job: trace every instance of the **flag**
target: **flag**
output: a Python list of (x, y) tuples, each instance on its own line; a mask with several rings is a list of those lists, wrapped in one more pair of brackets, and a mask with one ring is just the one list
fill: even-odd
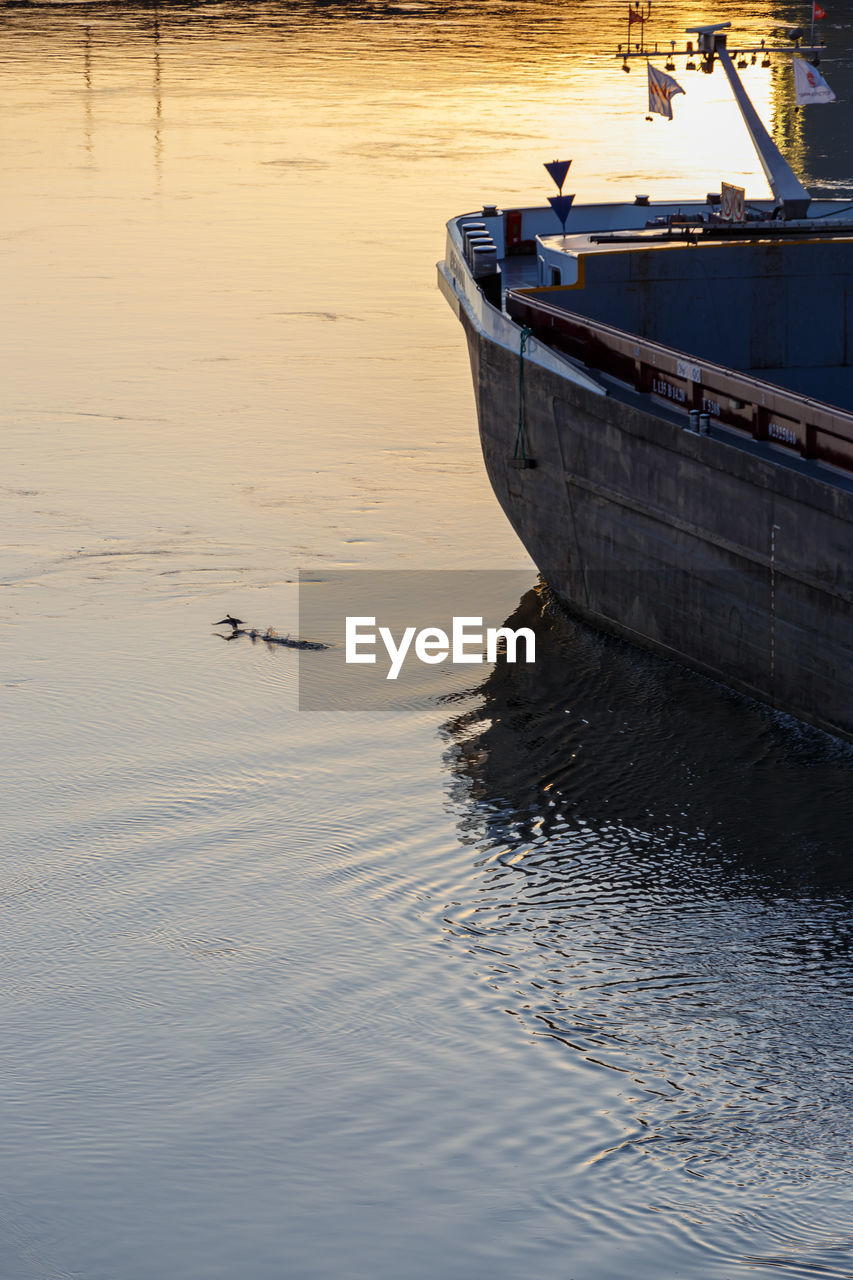
[(827, 103), (836, 101), (836, 96), (818, 70), (803, 59), (795, 55), (793, 59), (796, 104), (799, 106), (820, 103)]
[(814, 0), (813, 5), (813, 21), (822, 20), (826, 18), (826, 11)]
[(629, 8), (629, 25), (635, 22), (643, 22), (643, 18), (640, 12), (633, 9)]
[(672, 121), (673, 116), (671, 100), (675, 95), (686, 92), (674, 78), (660, 71), (648, 62), (648, 71), (649, 111), (659, 113)]

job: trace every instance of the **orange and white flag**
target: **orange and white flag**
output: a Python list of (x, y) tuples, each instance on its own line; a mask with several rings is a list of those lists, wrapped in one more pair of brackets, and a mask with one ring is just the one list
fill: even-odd
[(649, 111), (659, 113), (671, 121), (673, 118), (671, 100), (675, 95), (686, 92), (674, 78), (660, 71), (648, 62), (648, 73)]

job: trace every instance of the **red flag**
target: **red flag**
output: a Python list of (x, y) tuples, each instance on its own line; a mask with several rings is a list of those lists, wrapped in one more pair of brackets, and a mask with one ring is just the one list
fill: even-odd
[(826, 11), (814, 0), (813, 5), (813, 21), (821, 20), (826, 18)]
[(643, 18), (640, 12), (629, 8), (629, 24), (636, 22), (643, 22)]

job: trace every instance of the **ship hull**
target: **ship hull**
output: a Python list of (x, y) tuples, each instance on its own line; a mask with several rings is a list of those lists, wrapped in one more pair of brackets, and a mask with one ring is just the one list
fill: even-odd
[(699, 435), (629, 399), (597, 393), (581, 382), (535, 362), (524, 362), (521, 414), (519, 352), (493, 338), (462, 308), (459, 313), (467, 338), (476, 394), (482, 451), (492, 486), (507, 516), (550, 588), (571, 611), (597, 626), (681, 662), (737, 690), (839, 736), (853, 740), (853, 496), (846, 487), (781, 465), (769, 454), (751, 453), (715, 436)]

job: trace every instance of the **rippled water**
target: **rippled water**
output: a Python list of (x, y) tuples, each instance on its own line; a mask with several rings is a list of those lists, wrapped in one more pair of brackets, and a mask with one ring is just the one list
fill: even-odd
[[(2, 508), (3, 867), (0, 1276), (97, 1280), (533, 1276), (580, 1280), (851, 1276), (851, 751), (847, 748), (550, 612), (482, 474), (463, 336), (433, 286), (445, 218), (484, 199), (540, 200), (543, 158), (569, 153), (579, 194), (702, 193), (724, 177), (763, 189), (717, 76), (691, 78), (672, 126), (643, 121), (642, 89), (601, 52), (623, 36), (621, 14), (604, 5), (166, 5), (16, 5), (0, 9), (4, 102), (4, 360)], [(505, 610), (538, 630), (536, 679), (508, 668), (394, 714), (296, 711), (296, 654), (215, 637), (210, 624), (230, 609), (259, 627), (295, 628), (298, 568), (325, 582), (346, 569), (488, 568), (525, 570), (531, 590)], [(783, 76), (748, 71), (757, 101), (795, 157), (829, 189), (847, 189), (852, 158), (811, 141), (818, 124), (793, 113)], [(852, 43), (838, 9), (823, 70), (843, 99)], [(671, 7), (660, 34), (728, 15)], [(753, 5), (742, 20), (764, 34), (771, 12)]]

